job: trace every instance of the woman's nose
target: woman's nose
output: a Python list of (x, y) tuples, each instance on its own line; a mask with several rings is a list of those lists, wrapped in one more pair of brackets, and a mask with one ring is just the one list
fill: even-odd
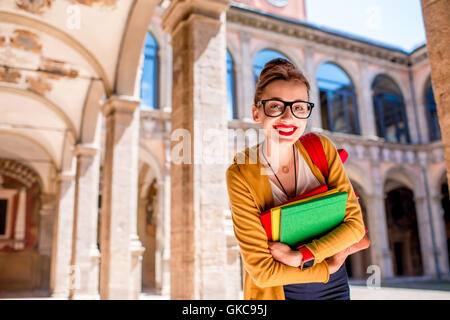
[(284, 112), (281, 116), (282, 119), (292, 119), (294, 117), (292, 113), (291, 108), (288, 106), (286, 106), (286, 108)]

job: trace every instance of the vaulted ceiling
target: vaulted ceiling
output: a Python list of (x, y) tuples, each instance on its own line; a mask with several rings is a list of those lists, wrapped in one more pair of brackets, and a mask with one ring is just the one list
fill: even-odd
[(145, 34), (154, 9), (159, 1), (154, 0), (2, 0), (0, 4), (0, 158), (8, 158), (23, 162), (38, 172), (44, 180), (49, 179), (57, 173), (73, 169), (72, 149), (76, 143), (92, 143), (102, 100), (113, 94), (124, 95), (134, 95), (136, 91), (136, 81)]

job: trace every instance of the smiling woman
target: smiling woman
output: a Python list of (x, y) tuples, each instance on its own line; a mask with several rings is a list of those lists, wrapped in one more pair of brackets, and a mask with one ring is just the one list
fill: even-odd
[[(323, 136), (319, 136), (328, 165), (328, 188), (346, 192), (348, 196), (344, 221), (331, 232), (295, 250), (280, 242), (269, 242), (259, 217), (260, 213), (277, 205), (326, 183), (323, 175), (314, 164), (299, 139), (304, 134), (308, 119), (313, 109), (314, 104), (308, 101), (310, 86), (308, 80), (286, 59), (278, 58), (267, 62), (258, 77), (252, 108), (253, 120), (260, 124), (266, 136), (264, 141), (241, 152), (245, 156), (236, 155), (226, 174), (228, 194), (230, 201), (235, 235), (240, 247), (244, 269), (244, 299), (349, 299), (348, 279), (344, 263), (347, 256), (352, 252), (350, 248), (364, 237), (364, 226), (360, 207), (337, 152), (332, 142)], [(312, 256), (314, 264), (308, 268), (299, 268), (305, 260), (310, 261)], [(250, 154), (257, 154), (257, 166), (250, 163)], [(245, 157), (245, 162), (236, 161)]]

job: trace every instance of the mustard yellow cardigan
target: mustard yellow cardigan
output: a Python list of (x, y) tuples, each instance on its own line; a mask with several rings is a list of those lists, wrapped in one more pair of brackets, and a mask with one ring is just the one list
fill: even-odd
[[(285, 300), (283, 285), (298, 283), (319, 282), (326, 283), (329, 279), (329, 270), (325, 259), (360, 241), (366, 235), (360, 206), (336, 149), (333, 144), (328, 138), (319, 135), (320, 140), (323, 145), (329, 168), (328, 187), (347, 192), (348, 197), (344, 221), (336, 228), (324, 236), (306, 245), (316, 259), (313, 266), (302, 271), (298, 268), (288, 266), (273, 259), (268, 247), (268, 240), (258, 214), (274, 206), (271, 188), (267, 175), (259, 173), (262, 166), (256, 151), (259, 145), (249, 148), (235, 155), (233, 164), (226, 170), (226, 179), (235, 235), (239, 245), (244, 267), (244, 299)], [(325, 180), (318, 167), (313, 164), (308, 154), (301, 143), (297, 140), (296, 145), (319, 182), (325, 185)]]

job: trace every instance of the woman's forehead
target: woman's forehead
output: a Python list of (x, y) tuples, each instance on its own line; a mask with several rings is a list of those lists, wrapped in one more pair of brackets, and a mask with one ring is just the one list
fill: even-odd
[(306, 85), (303, 82), (295, 81), (275, 80), (267, 85), (264, 89), (262, 95), (261, 99), (270, 98), (278, 98), (289, 101), (297, 100), (298, 99), (305, 100), (308, 98), (308, 94)]

